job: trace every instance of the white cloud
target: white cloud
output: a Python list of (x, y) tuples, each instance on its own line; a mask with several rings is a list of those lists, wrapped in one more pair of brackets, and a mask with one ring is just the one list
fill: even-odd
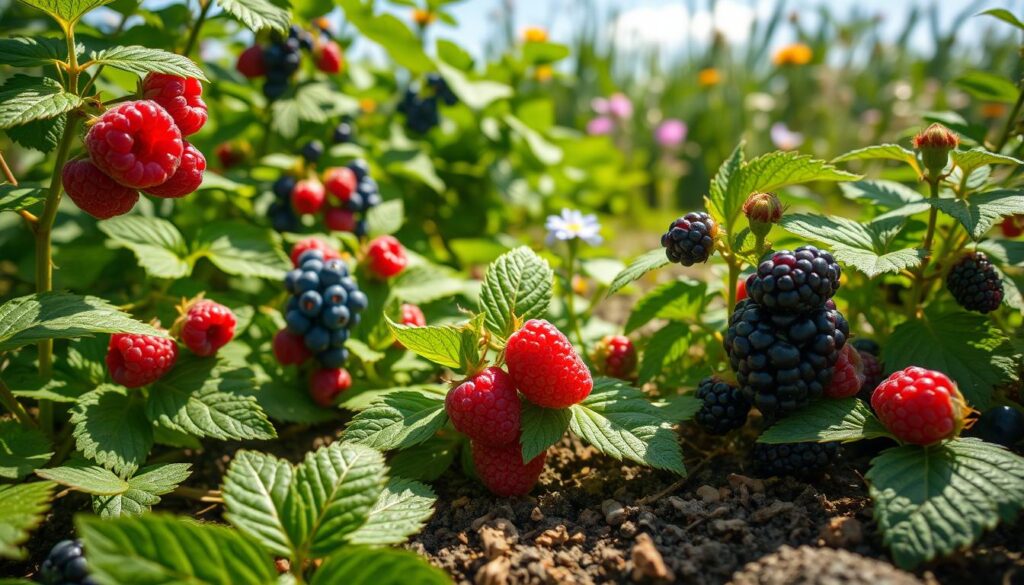
[(747, 39), (750, 27), (757, 15), (753, 8), (731, 0), (723, 0), (715, 4), (714, 14), (707, 10), (700, 10), (690, 13), (685, 6), (675, 3), (658, 6), (638, 7), (621, 13), (612, 24), (616, 46), (626, 50), (654, 47), (669, 51), (683, 47), (689, 41), (704, 45), (711, 40), (714, 31), (719, 31), (730, 43), (740, 43)]

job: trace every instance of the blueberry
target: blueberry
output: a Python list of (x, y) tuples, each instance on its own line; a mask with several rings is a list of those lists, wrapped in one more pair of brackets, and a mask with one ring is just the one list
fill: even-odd
[(378, 192), (374, 192), (369, 194), (365, 197), (364, 204), (364, 210), (372, 208), (382, 203), (382, 198)]
[(71, 559), (65, 566), (64, 571), (64, 576), (67, 581), (79, 581), (87, 576), (87, 564), (86, 559), (82, 556)]
[(322, 352), (317, 355), (317, 359), (322, 367), (334, 369), (343, 367), (347, 361), (348, 355), (348, 351), (343, 348), (331, 348)]
[(333, 136), (333, 142), (336, 144), (351, 143), (353, 136), (353, 131), (350, 123), (342, 122), (334, 129)]
[(340, 284), (347, 292), (351, 294), (351, 293), (359, 290), (358, 286), (354, 278), (353, 279), (351, 276), (342, 278)]
[(368, 300), (365, 294), (361, 291), (356, 290), (350, 293), (347, 305), (353, 312), (358, 313), (366, 309), (368, 305)]
[(270, 79), (269, 71), (268, 73), (268, 80), (263, 87), (263, 92), (266, 98), (271, 101), (279, 99), (287, 92), (288, 84), (286, 79)]
[(271, 224), (274, 230), (281, 232), (295, 232), (301, 227), (299, 221), (289, 207), (281, 210), (279, 210), (275, 213), (271, 214)]
[(275, 195), (276, 196), (281, 199), (288, 199), (290, 196), (296, 184), (296, 179), (290, 175), (283, 175), (274, 182), (272, 189)]
[(429, 73), (426, 77), (427, 84), (432, 88), (439, 89), (444, 86), (445, 83), (443, 78), (437, 73)]
[(351, 211), (362, 211), (363, 205), (363, 199), (362, 195), (358, 192), (352, 192), (349, 199), (346, 203), (346, 207)]
[(317, 272), (313, 271), (304, 270), (302, 274), (296, 282), (296, 293), (299, 293), (311, 290), (318, 290), (320, 283), (319, 277)]
[(345, 305), (347, 302), (349, 294), (341, 284), (336, 284), (328, 287), (323, 294), (323, 298), (326, 305), (330, 306), (341, 305)]
[(303, 157), (310, 163), (316, 163), (324, 153), (324, 145), (318, 140), (312, 140), (303, 147), (301, 152)]
[(324, 308), (321, 314), (321, 323), (326, 327), (331, 330), (343, 328), (348, 323), (350, 316), (350, 311), (345, 305), (332, 305)]
[(283, 62), (286, 53), (285, 48), (283, 45), (275, 43), (268, 46), (264, 49), (263, 55), (264, 61), (268, 71), (280, 66)]
[(359, 219), (356, 223), (354, 230), (355, 236), (360, 237), (365, 236), (368, 232), (368, 225), (366, 219)]
[(310, 319), (298, 310), (293, 310), (285, 313), (285, 319), (288, 330), (297, 335), (302, 335), (309, 331), (311, 324)]
[(350, 318), (348, 328), (352, 329), (356, 328), (359, 324), (361, 320), (360, 314), (353, 314)]
[(348, 276), (348, 269), (343, 260), (337, 259), (333, 259), (324, 263), (324, 266), (320, 273), (320, 277), (321, 283), (324, 287), (328, 287), (340, 284), (342, 278)]
[(357, 191), (365, 197), (370, 194), (376, 193), (379, 191), (379, 187), (376, 181), (370, 177), (365, 177), (360, 180), (357, 186)]
[(328, 348), (330, 341), (330, 334), (328, 330), (320, 326), (316, 325), (307, 331), (304, 337), (304, 341), (307, 348), (311, 351), (316, 352), (320, 352)]
[(363, 159), (355, 159), (346, 166), (355, 174), (357, 181), (360, 181), (369, 174), (369, 168), (367, 162)]
[(304, 251), (298, 258), (298, 265), (301, 266), (308, 260), (314, 259), (322, 261), (325, 259), (323, 251), (319, 249), (314, 248)]
[(302, 29), (298, 24), (292, 24), (289, 28), (289, 32), (288, 37), (290, 38), (299, 39)]
[(302, 274), (302, 270), (298, 269), (295, 269), (288, 272), (285, 277), (284, 282), (286, 290), (291, 293), (296, 293), (296, 284), (299, 278)]
[(335, 348), (340, 348), (344, 346), (349, 337), (349, 330), (345, 328), (335, 330), (331, 331), (330, 347)]
[(318, 316), (323, 305), (323, 298), (320, 293), (314, 290), (310, 290), (303, 293), (299, 299), (299, 311), (304, 315), (312, 319)]
[(294, 311), (299, 311), (299, 297), (294, 295), (289, 297), (288, 301), (286, 303), (285, 312), (296, 310)]
[(305, 271), (311, 271), (315, 273), (319, 273), (323, 269), (324, 263), (322, 260), (317, 259), (308, 259), (300, 263), (301, 268)]
[(1011, 447), (1024, 438), (1024, 414), (1012, 407), (1004, 405), (992, 408), (984, 412), (970, 430), (969, 434), (980, 438), (985, 441)]

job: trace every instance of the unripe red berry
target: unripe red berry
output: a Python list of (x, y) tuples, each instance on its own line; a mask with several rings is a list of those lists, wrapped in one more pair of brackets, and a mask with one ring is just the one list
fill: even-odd
[(367, 266), (371, 274), (381, 279), (386, 279), (396, 276), (404, 270), (408, 262), (407, 256), (404, 248), (396, 238), (386, 234), (375, 239), (367, 247), (366, 260)]
[(301, 214), (314, 214), (320, 211), (323, 206), (325, 199), (325, 192), (322, 184), (314, 180), (304, 180), (298, 182), (294, 188), (291, 195), (292, 204), (295, 210)]
[(299, 365), (307, 361), (312, 355), (306, 345), (302, 336), (293, 334), (286, 329), (282, 329), (276, 333), (272, 343), (273, 354), (280, 365)]
[(933, 123), (913, 138), (913, 146), (920, 152), (922, 163), (932, 178), (938, 177), (947, 165), (949, 157), (949, 152), (957, 148), (959, 141), (958, 135), (939, 123)]
[(638, 360), (636, 348), (628, 337), (620, 335), (608, 335), (601, 339), (593, 351), (592, 360), (596, 370), (608, 376), (625, 380), (631, 378), (635, 371)]
[(333, 41), (328, 41), (320, 46), (318, 53), (315, 57), (317, 69), (330, 74), (335, 74), (341, 71), (344, 61), (344, 55), (339, 45)]
[(236, 69), (244, 76), (250, 79), (264, 76), (266, 73), (266, 68), (264, 60), (262, 47), (255, 45), (248, 48), (241, 53), (236, 64)]
[(349, 167), (333, 167), (326, 170), (323, 178), (325, 190), (339, 200), (339, 202), (343, 203), (348, 202), (357, 185), (357, 181), (355, 173)]
[(324, 213), (324, 224), (329, 230), (336, 231), (353, 232), (356, 225), (356, 220), (354, 212), (338, 207), (328, 207)]
[(326, 408), (332, 406), (337, 397), (351, 386), (352, 380), (348, 371), (342, 367), (337, 369), (318, 369), (311, 375), (309, 390), (311, 398), (320, 406)]

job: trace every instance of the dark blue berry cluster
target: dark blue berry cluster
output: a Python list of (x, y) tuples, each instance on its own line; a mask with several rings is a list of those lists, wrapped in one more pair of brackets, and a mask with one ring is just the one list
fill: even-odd
[(291, 295), (284, 310), (287, 330), (293, 334), (302, 336), (305, 345), (323, 368), (342, 368), (347, 360), (348, 352), (344, 347), (351, 329), (359, 323), (360, 313), (367, 308), (368, 299), (349, 272), (345, 263), (339, 259), (325, 260), (322, 250), (312, 249), (305, 252), (299, 257), (298, 268), (286, 273), (285, 286)]
[(342, 144), (353, 143), (355, 138), (351, 119), (347, 115), (335, 128), (333, 132), (332, 139), (334, 144)]
[(40, 582), (45, 585), (96, 585), (96, 581), (88, 575), (87, 564), (81, 541), (76, 540), (63, 540), (54, 546), (40, 567)]
[(297, 232), (301, 225), (299, 218), (293, 209), (291, 203), (291, 194), (298, 180), (293, 176), (285, 173), (272, 184), (272, 191), (276, 199), (269, 207), (267, 212), (273, 228), (279, 232)]
[[(300, 66), (301, 58), (301, 51), (313, 52), (315, 43), (314, 34), (296, 25), (291, 25), (287, 38), (282, 37), (278, 32), (273, 33), (271, 44), (263, 49), (263, 61), (266, 71), (266, 81), (263, 87), (263, 93), (267, 99), (273, 101), (278, 99), (284, 95), (288, 89), (290, 79)], [(330, 42), (330, 35), (325, 29), (316, 27), (321, 43)]]
[(406, 127), (416, 133), (425, 133), (440, 123), (438, 101), (440, 101), (451, 107), (459, 101), (442, 76), (432, 72), (426, 77), (427, 95), (423, 95), (413, 86), (408, 87), (402, 100), (398, 106), (398, 111), (406, 115)]
[(330, 169), (325, 173), (325, 184), (327, 191), (341, 202), (341, 209), (352, 215), (353, 227), (349, 230), (342, 216), (329, 210), (325, 214), (325, 224), (329, 229), (337, 231), (351, 231), (357, 236), (361, 237), (367, 235), (367, 213), (382, 202), (378, 183), (369, 175), (369, 168), (365, 160), (356, 159), (344, 167), (352, 172), (355, 178), (355, 189), (349, 191), (342, 182), (345, 171)]

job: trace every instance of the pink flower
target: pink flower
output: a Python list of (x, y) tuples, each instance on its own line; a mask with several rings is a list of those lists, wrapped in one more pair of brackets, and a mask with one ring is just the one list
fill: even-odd
[(673, 148), (678, 146), (684, 142), (688, 133), (688, 129), (685, 123), (678, 119), (665, 119), (656, 129), (654, 135), (657, 142), (662, 148)]
[(794, 150), (800, 147), (804, 141), (804, 137), (802, 133), (796, 132), (789, 129), (785, 123), (781, 122), (774, 123), (770, 130), (770, 136), (773, 143), (779, 150)]
[(602, 97), (598, 97), (591, 100), (591, 107), (594, 112), (599, 115), (603, 116), (609, 114), (609, 103), (607, 99)]
[(587, 123), (586, 130), (588, 134), (593, 136), (610, 134), (614, 130), (615, 122), (611, 118), (604, 116), (600, 116), (594, 118)]
[(626, 119), (631, 117), (633, 113), (633, 105), (628, 97), (621, 93), (614, 93), (608, 100), (608, 112), (614, 117), (621, 119)]

